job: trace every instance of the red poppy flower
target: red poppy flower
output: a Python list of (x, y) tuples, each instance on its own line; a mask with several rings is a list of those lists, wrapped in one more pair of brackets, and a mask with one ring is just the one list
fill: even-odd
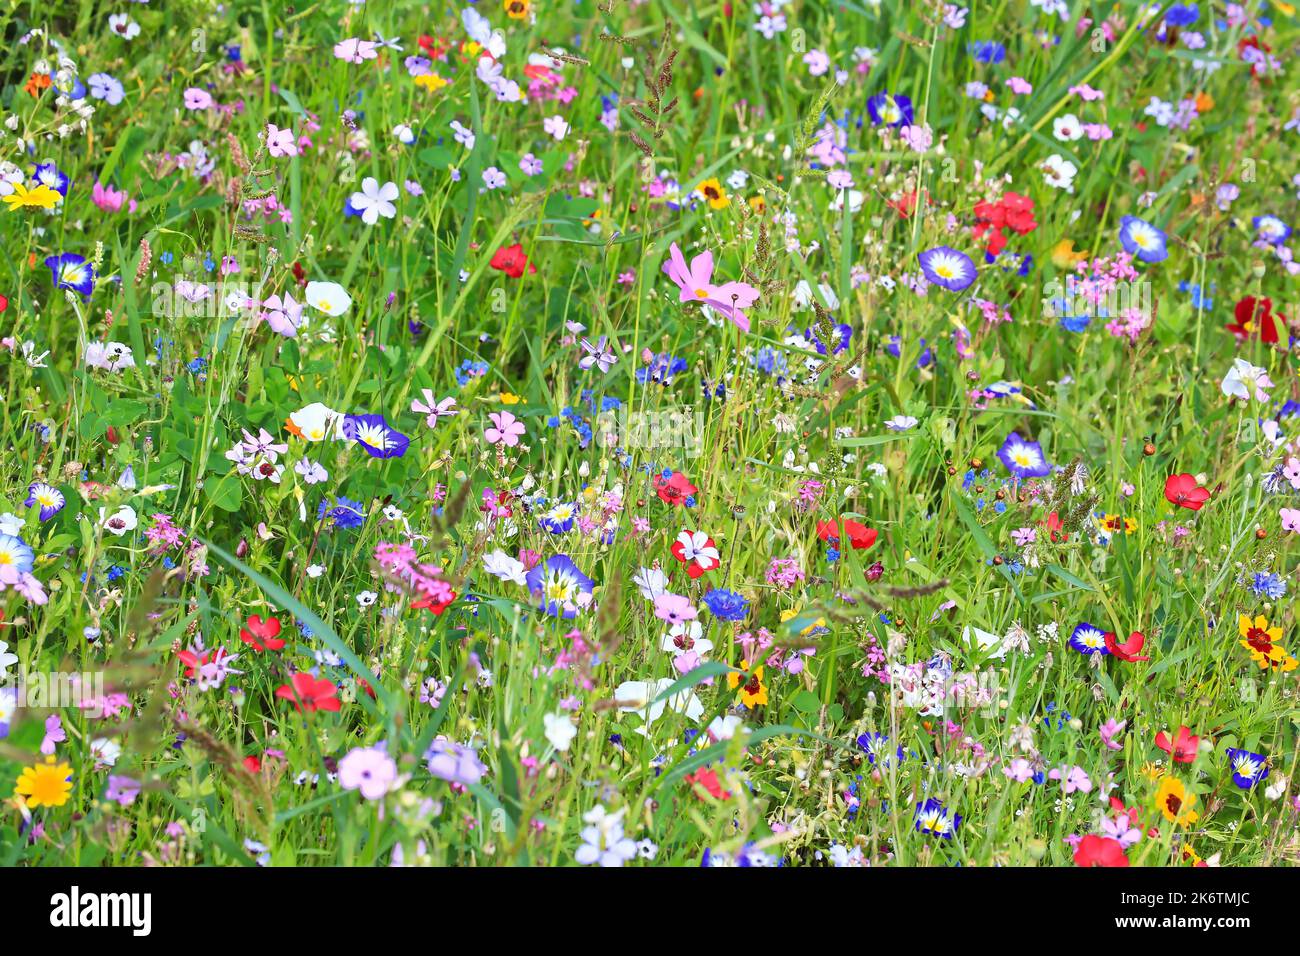
[(0, 313), (4, 312), (7, 308), (9, 301), (6, 296), (0, 293)]
[[(701, 788), (715, 799), (724, 800), (730, 798), (730, 793), (722, 788), (716, 770), (709, 768), (703, 768), (692, 774), (688, 774), (685, 779), (688, 783)], [(698, 797), (703, 800), (703, 795), (697, 792)]]
[(250, 615), (247, 620), (245, 628), (241, 628), (240, 634), (241, 640), (258, 651), (277, 651), (282, 649), (287, 642), (283, 639), (278, 637), (281, 631), (281, 624), (277, 617), (272, 616), (264, 619), (257, 615)]
[(531, 275), (536, 273), (536, 267), (529, 262), (527, 256), (523, 253), (522, 244), (516, 244), (498, 249), (489, 263), (492, 268), (504, 272), (512, 278), (521, 278), (526, 268)]
[(1112, 838), (1090, 834), (1083, 837), (1076, 848), (1073, 859), (1076, 865), (1084, 867), (1128, 867), (1130, 863), (1120, 842)]
[(986, 251), (989, 256), (997, 257), (1004, 249), (1008, 240), (1007, 229), (1021, 235), (1026, 235), (1036, 229), (1038, 225), (1034, 219), (1032, 198), (1009, 192), (996, 202), (981, 201), (975, 205), (974, 210), (977, 220), (972, 233), (977, 239), (989, 233)]
[(1260, 338), (1264, 343), (1273, 344), (1279, 341), (1277, 322), (1285, 323), (1286, 317), (1280, 312), (1274, 315), (1270, 297), (1257, 298), (1249, 295), (1238, 301), (1234, 309), (1235, 322), (1224, 327), (1240, 340), (1249, 339), (1258, 332)]
[(291, 701), (300, 712), (314, 712), (318, 710), (337, 712), (341, 709), (341, 704), (337, 696), (337, 687), (328, 680), (315, 678), (308, 672), (298, 672), (291, 676), (290, 682), (279, 687), (275, 693), (275, 697)]
[(182, 650), (177, 653), (177, 657), (184, 665), (184, 677), (189, 678), (194, 678), (200, 668), (210, 663), (219, 662), (228, 656), (224, 648), (218, 647), (200, 655), (191, 650)]
[(671, 505), (682, 505), (688, 497), (695, 495), (698, 490), (686, 477), (683, 473), (673, 472), (670, 477), (666, 479), (661, 475), (656, 476), (654, 483), (657, 495), (665, 502)]
[(841, 518), (839, 522), (831, 521), (819, 521), (816, 526), (819, 539), (823, 541), (840, 541), (842, 537), (840, 530), (841, 523), (851, 546), (854, 550), (863, 549), (868, 549), (873, 546), (879, 536), (877, 531), (851, 519)]
[(1190, 729), (1185, 725), (1180, 727), (1176, 738), (1171, 742), (1167, 732), (1163, 731), (1159, 732), (1155, 739), (1156, 746), (1170, 755), (1175, 762), (1192, 763), (1195, 758), (1200, 738), (1191, 734)]
[(1211, 496), (1209, 490), (1199, 485), (1193, 475), (1184, 473), (1169, 476), (1166, 482), (1164, 493), (1167, 500), (1176, 505), (1196, 511), (1200, 510), (1204, 504)]
[(259, 773), (261, 769), (261, 761), (259, 757), (255, 755), (250, 755), (243, 760), (243, 765), (250, 773), (255, 774)]
[(1150, 661), (1150, 656), (1138, 656), (1145, 642), (1145, 636), (1140, 631), (1133, 631), (1126, 642), (1120, 643), (1113, 632), (1105, 632), (1104, 637), (1106, 648), (1111, 654), (1126, 662)]

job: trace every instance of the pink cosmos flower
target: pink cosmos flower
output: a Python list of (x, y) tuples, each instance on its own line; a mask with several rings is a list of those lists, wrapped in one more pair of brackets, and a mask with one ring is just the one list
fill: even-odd
[(714, 286), (712, 279), (714, 264), (712, 252), (706, 251), (693, 258), (688, 266), (679, 246), (674, 242), (670, 248), (670, 259), (662, 265), (663, 272), (680, 288), (679, 302), (685, 303), (694, 301), (710, 307), (729, 319), (745, 332), (749, 331), (750, 323), (743, 310), (752, 306), (761, 295), (758, 290), (747, 284), (739, 282), (729, 282)]
[(510, 447), (518, 445), (520, 437), (526, 433), (526, 428), (512, 413), (504, 412), (490, 413), (489, 417), (495, 427), (490, 427), (485, 430), (484, 436), (488, 443), (494, 445), (500, 443)]

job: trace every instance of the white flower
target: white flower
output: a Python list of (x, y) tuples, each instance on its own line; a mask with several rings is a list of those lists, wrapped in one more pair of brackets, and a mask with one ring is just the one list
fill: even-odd
[[(805, 280), (801, 279), (797, 284), (792, 295), (794, 311), (802, 311), (810, 308), (814, 297), (811, 285)], [(831, 286), (822, 282), (818, 287), (818, 301), (831, 311), (838, 309), (839, 301)]]
[(399, 195), (399, 190), (395, 182), (387, 182), (381, 187), (375, 177), (366, 177), (362, 182), (362, 191), (352, 193), (350, 200), (352, 207), (360, 212), (362, 221), (368, 225), (374, 225), (380, 216), (391, 219), (396, 216), (396, 206), (392, 203)]
[(339, 316), (343, 314), (349, 309), (352, 302), (349, 294), (341, 285), (331, 282), (320, 282), (314, 281), (308, 283), (305, 292), (306, 301), (312, 307), (331, 316)]
[(378, 594), (373, 591), (366, 590), (361, 592), (356, 595), (356, 600), (359, 606), (364, 609), (374, 605), (378, 598)]
[(311, 564), (306, 569), (307, 576), (314, 579), (321, 577), (324, 573), (326, 569), (323, 565), (317, 564)]
[(1074, 164), (1058, 154), (1052, 154), (1041, 166), (1046, 182), (1055, 188), (1061, 189), (1073, 194), (1073, 181), (1079, 170)]
[(885, 426), (892, 431), (907, 431), (914, 427), (918, 424), (918, 419), (912, 416), (906, 415), (898, 415), (884, 422)]
[(675, 683), (671, 678), (662, 678), (655, 682), (643, 681), (626, 681), (615, 690), (615, 699), (620, 710), (638, 713), (645, 722), (636, 732), (648, 736), (647, 728), (662, 715), (665, 709), (670, 706), (675, 712), (683, 713), (692, 721), (698, 720), (704, 713), (703, 705), (695, 694), (688, 690), (679, 692), (670, 698), (659, 700), (660, 696)]
[(121, 755), (123, 748), (119, 743), (107, 738), (97, 738), (91, 741), (90, 751), (96, 767), (113, 767)]
[(546, 738), (557, 751), (567, 751), (577, 733), (576, 727), (568, 715), (560, 713), (548, 713), (543, 716)]
[(404, 145), (410, 145), (415, 141), (416, 137), (414, 132), (409, 125), (403, 124), (399, 124), (392, 128), (392, 135), (400, 142)]
[(633, 583), (637, 585), (641, 593), (646, 600), (653, 601), (659, 595), (668, 592), (668, 582), (667, 575), (660, 569), (643, 567), (633, 578)]
[(508, 555), (502, 549), (498, 549), (492, 553), (483, 556), (483, 562), (486, 571), (499, 579), (522, 586), (526, 586), (526, 568), (522, 562)]
[(561, 116), (557, 114), (548, 118), (543, 121), (543, 128), (546, 133), (558, 141), (562, 141), (565, 137), (570, 128), (566, 120)]
[(1244, 359), (1236, 358), (1220, 386), (1224, 395), (1229, 397), (1249, 400), (1253, 394), (1256, 400), (1262, 402), (1268, 400), (1269, 396), (1266, 390), (1274, 386), (1266, 370), (1251, 364)]
[(625, 808), (613, 814), (608, 813), (599, 805), (582, 817), (589, 825), (581, 831), (583, 843), (575, 853), (575, 861), (582, 865), (599, 864), (604, 867), (620, 867), (638, 854), (637, 844), (625, 835), (621, 819)]
[(18, 662), (18, 657), (8, 651), (8, 645), (5, 641), (0, 641), (0, 681), (6, 680), (8, 668), (12, 665)]
[(99, 509), (101, 527), (117, 536), (121, 536), (136, 528), (138, 524), (137, 514), (131, 506), (123, 505), (110, 515), (104, 507)]
[(714, 718), (707, 728), (709, 735), (715, 740), (729, 740), (737, 733), (744, 729), (744, 724), (740, 717), (733, 715), (727, 715)]
[(26, 525), (26, 519), (11, 512), (6, 512), (0, 515), (0, 534), (12, 536), (20, 536), (22, 528)]
[(1073, 114), (1066, 114), (1053, 120), (1053, 134), (1057, 140), (1069, 142), (1079, 140), (1085, 135), (1078, 117)]
[(108, 19), (109, 26), (112, 33), (126, 40), (132, 39), (140, 33), (140, 26), (130, 19), (128, 15), (124, 13), (112, 14)]

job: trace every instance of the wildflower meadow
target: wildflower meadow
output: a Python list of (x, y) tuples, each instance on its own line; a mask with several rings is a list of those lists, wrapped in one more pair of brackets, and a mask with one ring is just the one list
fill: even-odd
[(1300, 862), (1300, 620), (1300, 370), (1298, 21), (1291, 3), (1044, 0), (641, 0), (385, 2), (0, 1), (0, 437), (0, 865), (30, 867), (1282, 867)]

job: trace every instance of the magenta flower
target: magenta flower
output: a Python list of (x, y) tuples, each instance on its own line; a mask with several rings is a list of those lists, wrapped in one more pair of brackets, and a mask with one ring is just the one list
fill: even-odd
[(1122, 750), (1122, 745), (1114, 739), (1125, 731), (1126, 721), (1116, 722), (1113, 718), (1107, 720), (1099, 729), (1099, 734), (1106, 748), (1113, 751)]
[(512, 413), (504, 412), (491, 413), (489, 417), (494, 427), (485, 428), (484, 436), (488, 443), (494, 445), (500, 443), (510, 447), (518, 445), (520, 439), (526, 432), (525, 426)]
[(106, 212), (114, 213), (120, 211), (127, 199), (127, 195), (125, 191), (114, 190), (111, 186), (105, 186), (96, 181), (92, 191), (92, 200), (97, 207)]

